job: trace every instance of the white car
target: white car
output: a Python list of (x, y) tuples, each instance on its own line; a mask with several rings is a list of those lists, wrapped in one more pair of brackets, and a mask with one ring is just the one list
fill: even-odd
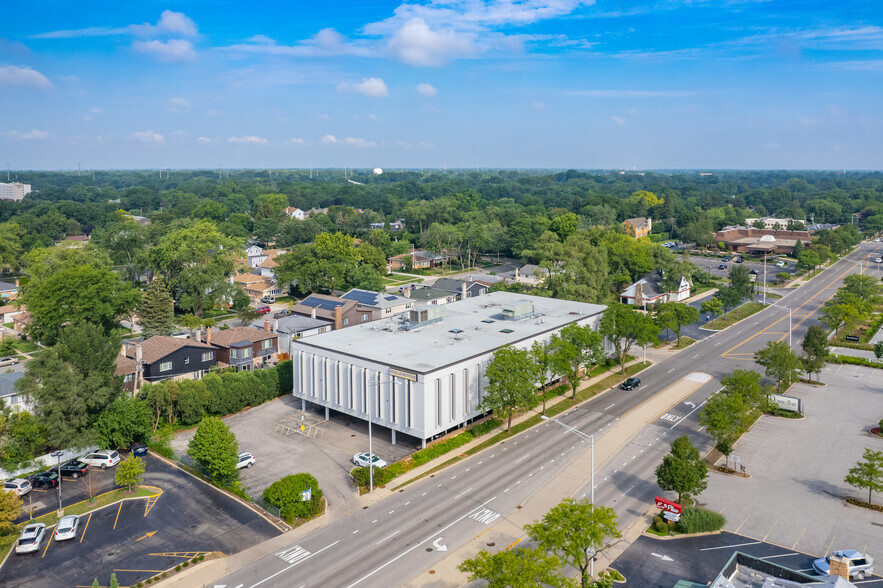
[(15, 547), (16, 554), (25, 554), (39, 551), (43, 539), (45, 535), (46, 525), (42, 523), (35, 523), (26, 526), (22, 531)]
[(20, 360), (16, 357), (0, 357), (0, 367), (3, 367), (18, 364)]
[(8, 480), (4, 484), (4, 489), (7, 491), (14, 492), (16, 495), (21, 496), (26, 495), (32, 488), (30, 481), (26, 479), (17, 478)]
[(837, 551), (827, 557), (816, 559), (812, 565), (815, 572), (821, 575), (825, 576), (830, 574), (830, 560), (832, 555), (847, 560), (848, 572), (850, 578), (863, 579), (867, 576), (873, 574), (873, 558), (856, 550), (844, 550)]
[(883, 263), (883, 257), (878, 257), (874, 259), (875, 263)]
[(780, 268), (785, 267), (786, 263), (786, 262), (779, 260), (781, 261), (777, 261), (775, 265)]
[(60, 519), (57, 524), (54, 536), (56, 542), (67, 540), (75, 538), (78, 529), (80, 517), (76, 515), (69, 515)]
[(237, 469), (246, 468), (250, 468), (257, 461), (252, 454), (248, 452), (243, 452), (238, 455)]
[[(355, 465), (362, 467), (367, 467), (369, 464), (369, 454), (365, 452), (354, 455), (352, 460)], [(389, 464), (375, 455), (371, 455), (372, 467), (384, 468)]]
[(103, 469), (117, 465), (119, 463), (120, 459), (118, 452), (110, 450), (101, 450), (86, 455), (80, 458), (79, 460), (91, 466)]

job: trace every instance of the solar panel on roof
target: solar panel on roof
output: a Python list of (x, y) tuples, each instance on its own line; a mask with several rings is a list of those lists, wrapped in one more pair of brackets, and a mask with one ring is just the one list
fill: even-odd
[(325, 310), (333, 310), (337, 307), (343, 305), (344, 303), (340, 301), (329, 300), (309, 297), (304, 299), (301, 304), (311, 307), (318, 308)]
[(385, 300), (390, 301), (394, 301), (399, 297), (395, 296), (387, 296), (386, 295)]
[(372, 292), (356, 291), (351, 291), (342, 296), (344, 298), (356, 301), (359, 303), (369, 305), (373, 305), (376, 300), (377, 294)]

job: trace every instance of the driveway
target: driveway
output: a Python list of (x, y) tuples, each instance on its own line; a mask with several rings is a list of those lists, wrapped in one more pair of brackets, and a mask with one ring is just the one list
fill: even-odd
[(44, 542), (40, 553), (24, 556), (11, 555), (0, 571), (0, 585), (32, 588), (64, 586), (91, 586), (94, 578), (99, 578), (100, 584), (107, 586), (111, 572), (115, 573), (121, 585), (132, 585), (202, 553), (216, 551), (231, 554), (281, 534), (276, 527), (237, 500), (148, 454), (144, 483), (162, 488), (163, 494), (151, 504), (145, 499), (126, 501), (83, 516), (77, 537), (64, 543)]
[(843, 499), (847, 497), (867, 499), (867, 491), (853, 488), (844, 482), (844, 476), (862, 457), (865, 447), (883, 451), (883, 439), (872, 437), (868, 431), (882, 415), (869, 407), (883, 407), (883, 389), (880, 370), (853, 365), (827, 365), (820, 378), (827, 386), (795, 385), (788, 394), (803, 399), (805, 419), (795, 420), (763, 416), (738, 443), (733, 454), (739, 457), (751, 477), (747, 479), (711, 472), (707, 489), (698, 500), (710, 509), (722, 512), (727, 518), (726, 530), (773, 543), (795, 550), (821, 556), (833, 550), (858, 549), (883, 562), (883, 513), (846, 505)]
[[(260, 496), (267, 486), (287, 475), (306, 472), (315, 476), (331, 508), (350, 510), (361, 509), (361, 503), (357, 503), (358, 492), (350, 474), (354, 466), (351, 461), (354, 454), (368, 450), (367, 423), (332, 411), (330, 420), (324, 420), (324, 410), (309, 404), (305, 412), (300, 411), (301, 402), (288, 395), (223, 419), (236, 435), (241, 451), (250, 451), (258, 460), (252, 468), (242, 470), (240, 478), (251, 496)], [(373, 452), (389, 463), (401, 459), (419, 448), (418, 442), (399, 434), (397, 445), (391, 445), (389, 429), (373, 426)], [(186, 453), (188, 444), (196, 430), (192, 429), (178, 433), (171, 445), (179, 453)]]

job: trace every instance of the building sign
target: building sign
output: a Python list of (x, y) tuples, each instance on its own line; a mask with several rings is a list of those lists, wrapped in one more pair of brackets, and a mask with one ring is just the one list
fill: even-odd
[(782, 409), (794, 412), (802, 413), (802, 401), (798, 398), (788, 396), (772, 394), (773, 395), (769, 395), (770, 400)]
[(680, 515), (682, 509), (681, 505), (667, 500), (663, 498), (656, 496), (655, 499), (655, 505), (666, 513), (670, 513), (676, 515)]
[(663, 513), (663, 517), (668, 520), (675, 522), (679, 522), (680, 516), (681, 515), (666, 511)]
[(389, 376), (393, 377), (397, 377), (412, 381), (417, 381), (417, 375), (413, 373), (395, 369), (393, 368), (389, 368)]
[(845, 337), (846, 341), (853, 342), (859, 342), (860, 340), (861, 339), (857, 336), (853, 335), (846, 335)]

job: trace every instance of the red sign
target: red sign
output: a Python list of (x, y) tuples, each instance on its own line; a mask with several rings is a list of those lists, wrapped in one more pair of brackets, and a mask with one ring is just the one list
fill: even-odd
[(655, 505), (660, 509), (664, 511), (676, 514), (680, 514), (682, 511), (682, 506), (676, 503), (667, 500), (657, 496), (655, 499)]

